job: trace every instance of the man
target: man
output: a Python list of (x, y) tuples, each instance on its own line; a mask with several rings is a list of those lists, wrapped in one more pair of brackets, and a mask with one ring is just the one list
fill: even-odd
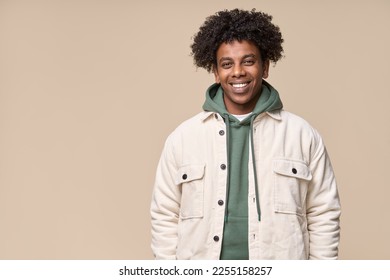
[(262, 12), (235, 10), (221, 11), (207, 18), (197, 34), (191, 47), (196, 65), (214, 73), (216, 83), (207, 89), (203, 112), (184, 122), (168, 137), (158, 166), (151, 207), (152, 225), (152, 248), (156, 259), (336, 259), (338, 255), (340, 206), (335, 179), (329, 159), (321, 137), (305, 120), (283, 110), (278, 92), (264, 80), (268, 77), (270, 61), (275, 63), (282, 57), (282, 36), (278, 27), (271, 22), (272, 17)]

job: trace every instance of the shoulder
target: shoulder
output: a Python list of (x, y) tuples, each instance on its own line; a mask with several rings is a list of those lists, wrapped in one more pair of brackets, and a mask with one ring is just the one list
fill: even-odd
[(193, 130), (203, 126), (205, 120), (209, 118), (213, 113), (209, 112), (201, 112), (184, 121), (177, 126), (171, 134), (178, 134), (190, 131), (194, 131)]
[(284, 110), (280, 110), (280, 116), (281, 120), (290, 123), (288, 124), (293, 124), (299, 126), (310, 128), (312, 127), (309, 122), (300, 116), (296, 114)]
[(280, 110), (278, 113), (280, 117), (279, 117), (282, 124), (286, 126), (288, 129), (302, 133), (306, 132), (306, 133), (315, 135), (319, 136), (317, 130), (305, 119), (300, 116), (285, 110)]
[(207, 112), (203, 111), (188, 119), (179, 124), (170, 134), (168, 137), (168, 140), (175, 141), (179, 140), (180, 138), (187, 137), (194, 137), (198, 134), (200, 130), (204, 129), (206, 125), (208, 119), (212, 117), (213, 113), (211, 112)]
[(212, 112), (208, 112), (202, 111), (194, 116), (182, 122), (175, 130), (181, 130), (189, 128), (191, 128), (194, 126), (198, 126), (203, 124), (205, 120), (213, 114)]
[(310, 146), (312, 153), (324, 150), (325, 146), (322, 137), (316, 128), (315, 128), (305, 119), (295, 114), (283, 110), (281, 112), (283, 117), (282, 118), (286, 123), (287, 129), (298, 135), (299, 134), (302, 139), (306, 139), (311, 143)]
[(324, 144), (321, 136), (317, 130), (306, 120), (300, 116), (290, 112), (284, 110), (280, 110), (272, 112), (268, 113), (269, 119), (273, 119), (273, 122), (276, 122), (275, 126), (275, 133), (278, 135), (283, 137), (285, 141), (294, 142), (299, 141), (303, 146), (310, 147), (315, 149)]

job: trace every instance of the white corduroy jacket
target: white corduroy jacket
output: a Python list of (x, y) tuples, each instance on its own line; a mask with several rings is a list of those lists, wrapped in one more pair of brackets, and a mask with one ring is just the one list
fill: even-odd
[[(261, 113), (253, 122), (253, 140), (254, 151), (250, 151), (249, 161), (248, 212), (248, 242), (250, 259), (336, 259), (338, 255), (340, 205), (336, 183), (331, 164), (321, 137), (304, 119), (283, 110)], [(151, 206), (152, 230), (152, 249), (156, 259), (219, 259), (223, 234), (224, 218), (226, 202), (227, 168), (227, 156), (225, 124), (221, 116), (212, 112), (202, 112), (183, 123), (168, 137), (158, 165)], [(253, 172), (257, 172), (257, 183), (261, 214), (260, 220), (257, 212), (254, 176)], [(250, 154), (254, 152), (255, 166)]]

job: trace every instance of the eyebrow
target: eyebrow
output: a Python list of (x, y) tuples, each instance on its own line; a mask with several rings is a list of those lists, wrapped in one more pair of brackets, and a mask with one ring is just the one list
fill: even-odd
[[(241, 59), (245, 59), (250, 57), (251, 58), (255, 58), (257, 57), (253, 54), (246, 54), (248, 55), (244, 55)], [(230, 57), (221, 57), (219, 60), (219, 62), (221, 62), (225, 60), (234, 60)]]

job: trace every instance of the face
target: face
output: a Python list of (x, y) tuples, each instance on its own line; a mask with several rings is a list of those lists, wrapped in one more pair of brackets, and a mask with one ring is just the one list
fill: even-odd
[(269, 61), (262, 61), (259, 49), (251, 42), (247, 41), (234, 41), (230, 43), (222, 43), (217, 51), (217, 63), (213, 69), (216, 83), (220, 83), (224, 91), (224, 100), (227, 111), (232, 114), (246, 114), (252, 112), (261, 94), (262, 79), (268, 77)]

